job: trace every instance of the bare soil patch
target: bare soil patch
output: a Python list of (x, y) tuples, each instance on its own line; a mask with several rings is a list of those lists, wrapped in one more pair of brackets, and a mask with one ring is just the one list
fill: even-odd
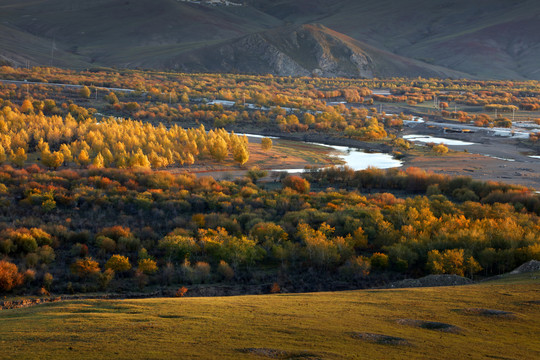
[(461, 312), (468, 315), (476, 315), (489, 317), (500, 318), (512, 319), (516, 318), (516, 314), (515, 313), (506, 311), (493, 309), (473, 308), (466, 308), (459, 311)]
[(405, 160), (405, 168), (413, 166), (437, 173), (459, 176), (469, 176), (477, 180), (488, 181), (497, 181), (530, 187), (540, 191), (540, 161), (527, 156), (537, 152), (529, 146), (525, 146), (522, 140), (484, 134), (482, 129), (475, 133), (457, 134), (444, 133), (442, 128), (432, 129), (422, 124), (413, 128), (408, 128), (400, 135), (413, 134), (429, 135), (471, 142), (475, 144), (463, 146), (448, 146), (453, 152), (443, 156), (426, 154), (422, 156), (408, 156)]
[(354, 333), (350, 335), (355, 339), (359, 339), (364, 341), (371, 342), (383, 345), (396, 345), (407, 346), (412, 345), (406, 339), (387, 335), (382, 334), (370, 333)]
[(466, 285), (474, 282), (470, 279), (456, 275), (450, 275), (445, 274), (441, 275), (430, 275), (417, 279), (406, 279), (399, 281), (391, 283), (382, 288), (400, 288), (423, 287), (451, 286)]
[(285, 140), (274, 140), (274, 145), (272, 149), (266, 151), (261, 148), (260, 144), (251, 141), (248, 145), (250, 156), (246, 164), (240, 165), (234, 162), (232, 158), (228, 158), (222, 162), (218, 162), (210, 159), (198, 160), (196, 164), (189, 166), (183, 166), (171, 167), (163, 169), (172, 173), (180, 173), (187, 172), (195, 174), (198, 176), (211, 176), (218, 180), (226, 180), (244, 176), (249, 169), (256, 166), (263, 170), (272, 170), (303, 169), (306, 167), (320, 167), (339, 164), (339, 160), (331, 149), (300, 142), (293, 142)]
[(469, 176), (476, 180), (487, 181), (497, 181), (530, 187), (540, 190), (540, 162), (533, 160), (524, 162), (518, 161), (506, 161), (476, 154), (472, 154), (463, 152), (442, 156), (420, 156), (407, 158), (405, 163), (404, 168), (413, 167), (417, 167), (428, 171), (455, 176)]
[(245, 348), (238, 350), (243, 353), (247, 353), (257, 355), (263, 357), (274, 359), (296, 359), (315, 360), (320, 358), (318, 356), (311, 353), (305, 352), (295, 352), (282, 350), (278, 349), (264, 348)]
[(459, 333), (463, 331), (460, 328), (454, 325), (449, 324), (440, 322), (428, 321), (412, 319), (400, 319), (396, 322), (401, 325), (405, 325), (425, 329), (438, 331), (450, 333)]

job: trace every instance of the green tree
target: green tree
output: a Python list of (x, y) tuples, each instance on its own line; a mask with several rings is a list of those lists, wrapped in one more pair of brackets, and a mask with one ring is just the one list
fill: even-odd
[(180, 98), (180, 101), (183, 103), (189, 103), (190, 100), (188, 94), (184, 92), (184, 94), (183, 92)]
[(110, 92), (109, 94), (105, 96), (106, 101), (107, 101), (111, 104), (115, 104), (119, 103), (119, 101), (115, 93), (114, 92)]
[(356, 280), (367, 277), (369, 275), (371, 267), (370, 260), (369, 258), (361, 256), (353, 257), (347, 260), (344, 265), (339, 268), (340, 274), (344, 277), (351, 280)]
[(227, 143), (221, 136), (217, 136), (217, 137), (210, 145), (210, 152), (213, 157), (218, 161), (223, 161), (227, 156), (228, 152), (228, 148)]
[(124, 256), (120, 255), (112, 255), (110, 259), (106, 262), (105, 267), (105, 268), (114, 270), (116, 272), (123, 272), (127, 271), (131, 269), (131, 265), (128, 258)]
[(233, 157), (235, 161), (239, 163), (240, 165), (244, 165), (249, 159), (249, 153), (245, 144), (238, 144), (235, 148), (233, 153)]
[(271, 150), (273, 145), (272, 139), (265, 137), (261, 139), (261, 146), (262, 150), (267, 151)]
[(388, 267), (389, 263), (389, 259), (387, 255), (386, 254), (375, 252), (371, 257), (371, 264), (373, 268), (378, 269), (385, 269)]
[(72, 273), (77, 275), (82, 278), (86, 278), (97, 274), (100, 272), (100, 268), (98, 262), (93, 260), (91, 257), (86, 257), (86, 258), (78, 260), (71, 264), (70, 269)]
[(98, 153), (94, 159), (92, 163), (94, 167), (99, 168), (103, 168), (104, 166), (104, 159), (100, 152)]
[(44, 165), (52, 169), (56, 169), (62, 165), (64, 161), (64, 156), (62, 152), (58, 151), (51, 153), (48, 151), (44, 151), (46, 152), (42, 152), (42, 158), (41, 160)]
[(264, 170), (261, 170), (258, 166), (254, 166), (256, 167), (252, 167), (247, 173), (247, 175), (255, 184), (257, 180), (264, 177), (268, 175), (268, 172)]
[(7, 158), (4, 147), (0, 144), (0, 164), (4, 163), (5, 162)]
[(138, 262), (138, 270), (147, 275), (149, 275), (155, 273), (158, 269), (156, 261), (153, 260), (149, 258), (143, 258), (145, 259), (140, 259)]
[(88, 165), (90, 162), (90, 158), (87, 151), (84, 148), (79, 154), (77, 158), (77, 163), (82, 167)]
[(11, 153), (10, 161), (15, 165), (19, 167), (22, 167), (27, 159), (26, 151), (22, 147), (18, 147), (15, 153)]
[(80, 89), (80, 96), (86, 98), (90, 98), (91, 93), (90, 89), (86, 86), (84, 86), (84, 87)]
[(483, 269), (479, 263), (475, 260), (473, 256), (471, 256), (465, 259), (465, 263), (464, 265), (466, 274), (467, 274), (471, 279), (473, 275), (477, 273)]

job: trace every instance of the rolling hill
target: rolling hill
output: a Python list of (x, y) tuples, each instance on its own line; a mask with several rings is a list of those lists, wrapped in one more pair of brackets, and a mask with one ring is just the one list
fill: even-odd
[(321, 0), (280, 0), (274, 1), (250, 0), (234, 6), (193, 1), (167, 0), (99, 0), (91, 2), (77, 0), (23, 1), (5, 0), (0, 7), (0, 61), (18, 66), (27, 65), (51, 65), (78, 68), (97, 66), (135, 67), (195, 71), (261, 73), (288, 75), (349, 76), (355, 77), (420, 76), (518, 79), (540, 79), (540, 4), (533, 0), (506, 1), (502, 0), (421, 0), (393, 1), (339, 0), (330, 2)]
[(175, 358), (196, 359), (386, 359), (460, 359), (532, 359), (540, 356), (540, 344), (538, 337), (538, 282), (536, 272), (473, 285), (424, 288), (349, 291), (345, 292), (218, 297), (158, 298), (115, 300), (87, 300), (56, 302), (26, 308), (0, 311), (2, 354), (4, 359), (37, 358), (64, 359), (166, 359)]

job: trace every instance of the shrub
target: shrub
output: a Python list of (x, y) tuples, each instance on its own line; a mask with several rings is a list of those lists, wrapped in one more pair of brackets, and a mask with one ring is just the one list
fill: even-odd
[(6, 238), (11, 240), (16, 247), (17, 251), (27, 253), (33, 252), (37, 249), (38, 245), (36, 240), (29, 230), (25, 228), (19, 229), (8, 229), (6, 232)]
[(118, 249), (122, 251), (138, 251), (141, 245), (139, 239), (132, 237), (122, 237), (118, 240), (117, 245)]
[(74, 232), (69, 235), (69, 241), (72, 243), (78, 243), (85, 244), (89, 242), (92, 238), (90, 232), (85, 230), (86, 231)]
[(29, 230), (31, 234), (34, 238), (40, 247), (41, 246), (46, 245), (50, 245), (53, 243), (53, 239), (51, 235), (45, 231), (39, 228), (33, 228)]
[(100, 268), (98, 262), (94, 261), (91, 257), (86, 257), (86, 258), (78, 260), (72, 264), (71, 263), (70, 269), (72, 273), (77, 275), (83, 278), (89, 277), (96, 274), (100, 272)]
[(86, 86), (83, 86), (79, 91), (80, 96), (84, 98), (89, 98), (91, 94), (91, 90)]
[(54, 250), (54, 249), (47, 245), (45, 245), (38, 249), (37, 253), (39, 257), (39, 259), (42, 263), (49, 264), (53, 262), (55, 260), (56, 256)]
[(105, 269), (99, 276), (99, 286), (101, 290), (106, 290), (110, 283), (113, 279), (115, 274), (114, 270), (110, 269)]
[(112, 239), (108, 237), (101, 235), (96, 238), (96, 244), (99, 248), (108, 253), (114, 252), (116, 249), (116, 242)]
[(261, 148), (265, 151), (269, 151), (272, 147), (273, 143), (271, 138), (269, 138), (263, 137), (261, 140)]
[(102, 229), (98, 236), (100, 235), (103, 236), (108, 237), (116, 241), (117, 241), (121, 238), (128, 238), (132, 237), (132, 234), (130, 228), (121, 226), (117, 225), (119, 226), (115, 226)]
[(294, 175), (290, 175), (285, 178), (282, 182), (285, 187), (288, 187), (300, 193), (308, 193), (310, 189), (310, 183), (306, 180), (298, 176)]
[(43, 286), (45, 289), (49, 291), (54, 279), (53, 275), (47, 272), (47, 273), (44, 274), (43, 279)]
[(389, 260), (387, 255), (382, 253), (374, 253), (371, 258), (371, 264), (373, 268), (378, 269), (384, 269), (388, 267), (389, 261)]
[(143, 258), (145, 259), (140, 259), (138, 262), (138, 270), (142, 272), (147, 275), (153, 274), (154, 273), (158, 270), (156, 261), (153, 260), (148, 258)]
[(72, 246), (71, 251), (72, 256), (81, 257), (85, 257), (87, 256), (89, 251), (87, 245), (79, 243), (77, 243)]
[(0, 242), (0, 252), (7, 255), (8, 254), (16, 250), (16, 247), (11, 239), (1, 239)]
[(447, 147), (445, 145), (441, 144), (433, 146), (432, 150), (439, 154), (445, 154), (449, 151)]
[(148, 276), (139, 269), (137, 269), (135, 273), (135, 278), (137, 282), (138, 286), (140, 290), (143, 290), (146, 285), (148, 282)]
[(270, 289), (270, 293), (274, 294), (276, 293), (280, 293), (281, 291), (281, 289), (278, 283), (276, 282), (274, 282), (271, 287)]
[(30, 253), (25, 256), (25, 263), (27, 267), (34, 267), (38, 264), (39, 260), (39, 256), (35, 253)]
[(226, 280), (230, 280), (234, 278), (234, 271), (230, 265), (226, 262), (223, 260), (221, 260), (218, 266), (217, 270), (220, 275)]
[(29, 283), (35, 280), (36, 275), (36, 271), (32, 269), (28, 269), (23, 273), (24, 281), (24, 282)]
[(344, 277), (348, 279), (357, 279), (364, 278), (368, 276), (370, 272), (371, 266), (369, 258), (361, 256), (357, 256), (359, 257), (354, 257), (350, 259), (342, 266), (339, 269), (340, 274)]
[(107, 269), (111, 269), (117, 272), (123, 272), (127, 271), (131, 269), (131, 265), (128, 258), (124, 256), (120, 255), (112, 255), (105, 265), (106, 270)]
[(210, 276), (211, 268), (209, 264), (206, 262), (200, 261), (198, 262), (197, 262), (193, 268), (192, 276), (191, 280), (195, 283), (199, 283), (204, 282), (208, 280)]
[(186, 287), (182, 286), (182, 287), (178, 289), (175, 295), (177, 297), (184, 297), (188, 290)]
[(22, 284), (24, 279), (23, 274), (19, 273), (17, 266), (14, 264), (4, 260), (0, 260), (0, 291), (6, 292)]

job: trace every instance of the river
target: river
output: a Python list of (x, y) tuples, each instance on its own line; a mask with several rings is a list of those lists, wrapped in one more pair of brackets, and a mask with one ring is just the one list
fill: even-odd
[[(303, 142), (309, 144), (326, 147), (333, 150), (335, 156), (343, 161), (345, 165), (354, 170), (364, 170), (370, 167), (374, 167), (383, 169), (399, 167), (403, 164), (400, 160), (394, 159), (392, 155), (378, 152), (366, 152), (360, 149), (344, 146), (329, 145), (320, 143), (310, 142)], [(292, 173), (304, 172), (305, 169), (292, 168), (276, 169), (272, 171), (282, 171)], [(245, 135), (249, 138), (261, 138), (261, 135), (253, 134), (240, 134)], [(270, 137), (274, 139), (279, 139), (279, 137)]]

